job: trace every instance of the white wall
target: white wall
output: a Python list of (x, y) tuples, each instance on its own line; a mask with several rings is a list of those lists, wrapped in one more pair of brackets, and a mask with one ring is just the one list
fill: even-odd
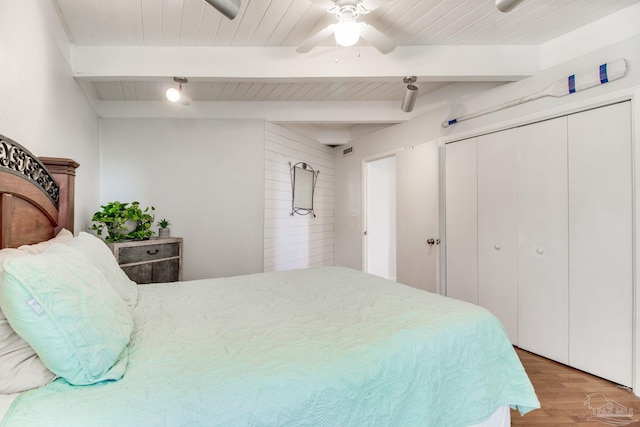
[[(265, 130), (265, 176), (264, 271), (275, 271), (299, 268), (333, 265), (333, 205), (334, 181), (333, 148), (319, 143), (313, 139), (275, 124), (267, 123)], [(290, 171), (290, 164), (304, 162), (319, 171), (314, 198), (314, 209), (316, 216), (308, 215), (290, 215), (292, 194)]]
[[(486, 132), (493, 131), (568, 112), (591, 107), (621, 97), (629, 98), (640, 84), (640, 35), (625, 41), (549, 69), (529, 78), (501, 86), (482, 93), (469, 96), (451, 97), (452, 102), (408, 122), (387, 128), (353, 141), (354, 154), (343, 158), (340, 153), (336, 153), (336, 181), (342, 184), (335, 189), (335, 246), (334, 259), (336, 264), (362, 269), (362, 245), (361, 232), (362, 228), (361, 159), (431, 140), (449, 141)], [(488, 108), (545, 88), (555, 80), (564, 78), (585, 69), (589, 70), (602, 64), (620, 58), (626, 58), (629, 65), (627, 75), (623, 79), (581, 92), (559, 98), (546, 98), (457, 124), (445, 129), (441, 127), (441, 121)], [(350, 214), (353, 209), (358, 213), (354, 218)]]
[(264, 159), (264, 122), (260, 120), (172, 119), (103, 119), (101, 134), (101, 203), (117, 200), (124, 202), (137, 200), (143, 205), (155, 205), (157, 219), (166, 218), (170, 220), (172, 236), (184, 237), (183, 280), (261, 272), (263, 267)]
[(98, 204), (99, 182), (99, 119), (74, 79), (64, 56), (56, 43), (55, 35), (59, 33), (60, 28), (55, 28), (56, 21), (49, 19), (50, 14), (43, 8), (50, 7), (49, 2), (33, 0), (0, 1), (0, 133), (20, 143), (37, 156), (47, 156), (71, 158), (80, 163), (76, 178), (75, 232), (86, 228), (88, 219)]

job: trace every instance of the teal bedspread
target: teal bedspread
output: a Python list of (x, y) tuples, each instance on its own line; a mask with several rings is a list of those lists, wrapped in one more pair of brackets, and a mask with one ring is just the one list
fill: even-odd
[(140, 286), (140, 299), (135, 310), (135, 327), (129, 347), (129, 361), (124, 379), (90, 386), (72, 386), (60, 379), (44, 387), (21, 394), (2, 421), (1, 427), (26, 426), (229, 426), (341, 426), (464, 426), (485, 421), (499, 406), (509, 405), (523, 414), (539, 406), (534, 390), (499, 321), (485, 309), (345, 268), (324, 268), (165, 284)]

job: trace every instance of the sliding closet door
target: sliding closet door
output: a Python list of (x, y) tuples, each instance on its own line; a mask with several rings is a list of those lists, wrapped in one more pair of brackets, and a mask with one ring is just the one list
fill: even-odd
[(517, 205), (517, 160), (516, 129), (511, 129), (478, 137), (477, 149), (478, 161), (478, 303), (492, 312), (504, 325), (512, 343), (517, 345), (517, 282), (518, 278), (517, 263), (517, 232), (518, 228)]
[(626, 102), (571, 115), (568, 119), (569, 163), (569, 223), (570, 331), (570, 365), (627, 386), (632, 386), (632, 205), (631, 122), (630, 103)]
[(445, 179), (446, 195), (445, 200), (446, 218), (446, 296), (478, 304), (477, 287), (477, 270), (478, 266), (477, 249), (477, 160), (476, 137), (446, 145)]
[(566, 116), (518, 128), (518, 214), (519, 220), (518, 281), (518, 342), (520, 347), (563, 363), (568, 363), (568, 241)]

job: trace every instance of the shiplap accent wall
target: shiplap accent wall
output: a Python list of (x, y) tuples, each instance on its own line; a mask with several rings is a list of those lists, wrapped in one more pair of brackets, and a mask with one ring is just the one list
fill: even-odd
[[(334, 207), (334, 172), (333, 149), (314, 140), (272, 123), (267, 122), (265, 126), (265, 199), (264, 230), (264, 272), (333, 265), (334, 223), (333, 211)], [(290, 172), (290, 163), (305, 162), (320, 172), (317, 179), (314, 200), (315, 219), (312, 215), (290, 215), (292, 195)]]

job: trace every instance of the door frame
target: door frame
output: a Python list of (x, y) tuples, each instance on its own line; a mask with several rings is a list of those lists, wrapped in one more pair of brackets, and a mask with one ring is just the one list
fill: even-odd
[(368, 221), (367, 202), (368, 204), (367, 195), (368, 182), (367, 171), (367, 164), (374, 161), (389, 157), (395, 157), (397, 153), (403, 151), (404, 148), (383, 152), (375, 155), (361, 158), (361, 191), (362, 195), (361, 199), (362, 203), (361, 209), (362, 215), (362, 220), (360, 229), (362, 250), (362, 271), (367, 272), (367, 237), (365, 233), (367, 227)]

